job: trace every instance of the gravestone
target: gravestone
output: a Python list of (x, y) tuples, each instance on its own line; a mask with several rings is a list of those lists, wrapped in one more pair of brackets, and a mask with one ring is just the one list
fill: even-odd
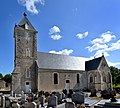
[(32, 106), (33, 108), (37, 108), (37, 104), (34, 102), (32, 102)]
[(4, 108), (5, 108), (5, 96), (2, 96), (1, 99), (1, 106)]
[(13, 98), (14, 93), (15, 92), (11, 91), (11, 95)]
[(75, 108), (75, 104), (72, 102), (66, 102), (65, 104), (65, 108)]
[(57, 96), (51, 96), (50, 98), (49, 96), (48, 103), (48, 107), (57, 108), (58, 101), (57, 103), (58, 99)]
[(73, 94), (72, 97), (72, 101), (76, 104), (80, 104), (84, 103), (85, 98), (84, 93), (80, 92), (77, 92)]
[(29, 93), (27, 98), (28, 100), (28, 102), (30, 102), (34, 101), (34, 94), (33, 93)]
[(96, 89), (91, 89), (91, 93), (90, 97), (96, 97), (97, 96), (96, 93)]
[(13, 103), (12, 106), (12, 108), (20, 108), (20, 105), (17, 103)]
[(8, 97), (5, 97), (5, 106), (6, 108), (10, 108), (11, 105), (10, 100)]
[[(2, 100), (2, 94), (0, 94), (0, 100)], [(2, 101), (0, 101), (0, 108), (2, 105)]]
[(42, 108), (45, 102), (44, 96), (40, 96), (39, 99), (41, 106)]
[(61, 95), (58, 91), (57, 93), (56, 91), (55, 96), (57, 96), (58, 100), (58, 103), (61, 103), (62, 99), (62, 93)]
[(24, 107), (27, 108), (37, 108), (37, 104), (34, 102), (29, 102), (25, 104)]

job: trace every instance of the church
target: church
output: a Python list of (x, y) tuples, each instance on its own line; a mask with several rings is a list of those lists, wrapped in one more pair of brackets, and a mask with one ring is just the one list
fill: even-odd
[(31, 88), (31, 92), (42, 91), (40, 90), (52, 92), (53, 91), (61, 91), (68, 88), (75, 90), (83, 90), (90, 89), (88, 90), (94, 89), (98, 90), (111, 89), (112, 85), (112, 80), (110, 70), (104, 55), (103, 56), (86, 61), (85, 62), (85, 58), (81, 57), (77, 57), (50, 53), (40, 52), (37, 51), (37, 34), (38, 32), (33, 26), (28, 19), (26, 13), (24, 13), (24, 17), (23, 18), (14, 28), (14, 40), (15, 46), (14, 44), (15, 49), (14, 60), (14, 69), (12, 73), (12, 90), (16, 93), (21, 93), (21, 91), (23, 91), (27, 94)]

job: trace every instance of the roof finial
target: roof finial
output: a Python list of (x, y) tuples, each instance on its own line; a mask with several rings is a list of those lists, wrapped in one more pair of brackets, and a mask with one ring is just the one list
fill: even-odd
[(24, 12), (23, 16), (24, 15), (26, 18), (27, 14)]

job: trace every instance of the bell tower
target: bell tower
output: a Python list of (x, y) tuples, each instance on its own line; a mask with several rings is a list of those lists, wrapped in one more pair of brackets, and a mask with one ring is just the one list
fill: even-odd
[(18, 25), (15, 25), (14, 30), (14, 34), (15, 50), (14, 66), (14, 70), (12, 76), (12, 89), (14, 92), (19, 93), (21, 91), (28, 92), (31, 88), (31, 90), (35, 91), (36, 87), (36, 80), (35, 82), (36, 77), (35, 70), (35, 62), (37, 59), (37, 33), (38, 33), (32, 25), (28, 19), (26, 13), (24, 13), (24, 17), (23, 18), (19, 23)]

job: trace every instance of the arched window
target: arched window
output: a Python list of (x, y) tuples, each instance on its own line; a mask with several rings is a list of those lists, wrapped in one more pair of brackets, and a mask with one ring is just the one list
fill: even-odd
[(103, 76), (103, 82), (106, 82), (106, 76)]
[(54, 84), (58, 84), (58, 74), (56, 73), (54, 73)]
[(81, 75), (77, 74), (77, 83), (80, 83), (80, 76)]
[(104, 72), (102, 74), (103, 82), (106, 82), (106, 76)]
[(30, 69), (26, 68), (26, 78), (30, 78)]
[(93, 81), (93, 76), (90, 76), (90, 83), (94, 82)]

